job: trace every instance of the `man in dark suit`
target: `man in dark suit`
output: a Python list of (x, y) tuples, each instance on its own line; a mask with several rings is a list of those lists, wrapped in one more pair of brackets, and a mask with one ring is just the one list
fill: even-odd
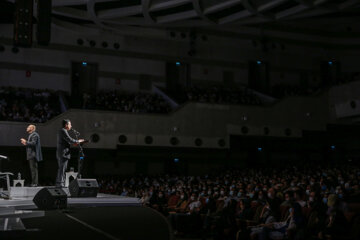
[(77, 140), (71, 137), (68, 132), (72, 127), (71, 122), (69, 119), (64, 119), (62, 122), (62, 127), (59, 131), (57, 135), (57, 152), (56, 152), (58, 164), (58, 170), (56, 180), (56, 186), (59, 187), (64, 187), (65, 185), (65, 172), (67, 168), (68, 161), (71, 157), (70, 152), (70, 146), (74, 144), (79, 144), (85, 141), (82, 139)]
[(26, 149), (27, 159), (29, 162), (30, 169), (31, 173), (31, 186), (37, 186), (38, 184), (38, 162), (42, 161), (43, 160), (41, 148), (40, 138), (39, 134), (35, 131), (36, 129), (35, 125), (29, 125), (26, 130), (29, 133), (28, 140), (27, 140), (23, 138), (20, 139), (22, 144), (26, 146)]

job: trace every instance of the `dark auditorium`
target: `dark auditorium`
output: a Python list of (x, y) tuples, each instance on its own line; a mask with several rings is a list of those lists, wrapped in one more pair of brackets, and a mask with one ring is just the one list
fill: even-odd
[(317, 240), (360, 240), (360, 60), (360, 0), (0, 0), (0, 240)]

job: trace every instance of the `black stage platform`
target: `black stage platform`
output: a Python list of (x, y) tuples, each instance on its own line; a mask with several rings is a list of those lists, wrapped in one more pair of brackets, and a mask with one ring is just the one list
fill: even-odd
[(68, 198), (68, 208), (62, 209), (42, 211), (38, 209), (32, 201), (34, 195), (41, 187), (36, 189), (26, 188), (12, 190), (11, 199), (0, 199), (0, 232), (0, 239), (11, 239), (62, 240), (88, 240), (92, 239), (100, 240), (104, 239), (119, 240), (155, 239), (160, 240), (174, 239), (170, 225), (164, 216), (158, 212), (150, 208), (142, 207), (138, 198), (123, 197), (105, 194), (100, 194), (95, 198)]
[(28, 239), (47, 240), (51, 239), (68, 240), (72, 239), (83, 240), (88, 240), (93, 239), (100, 240), (104, 239), (121, 240), (153, 239), (164, 240), (173, 239), (170, 227), (165, 218), (153, 209), (142, 207), (129, 206), (127, 207), (103, 207), (81, 208), (72, 208), (64, 210), (56, 210), (46, 211), (44, 217), (30, 218), (22, 220), (26, 230), (18, 231), (0, 231), (0, 239)]

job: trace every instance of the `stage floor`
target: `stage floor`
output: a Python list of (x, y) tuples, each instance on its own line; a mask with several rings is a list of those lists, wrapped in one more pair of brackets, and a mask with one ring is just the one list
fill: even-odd
[[(115, 195), (106, 194), (98, 193), (96, 198), (92, 197), (88, 198), (73, 198), (71, 197), (67, 188), (62, 189), (67, 193), (68, 197), (68, 207), (85, 207), (108, 206), (142, 206), (138, 198), (126, 197)], [(10, 199), (0, 199), (0, 207), (11, 207), (18, 210), (22, 210), (37, 209), (36, 205), (33, 203), (33, 199), (37, 192), (45, 187), (12, 187), (10, 191)]]
[[(142, 206), (138, 198), (124, 197), (113, 195), (99, 193), (97, 197), (89, 198), (71, 198), (68, 193), (67, 205), (67, 209), (48, 210), (44, 211), (38, 210), (36, 206), (33, 202), (33, 198), (42, 187), (37, 187), (33, 188), (29, 187), (18, 187), (10, 190), (10, 199), (0, 199), (0, 239), (34, 239), (38, 240), (45, 239), (88, 239), (111, 239), (115, 240), (132, 239), (155, 239), (162, 240), (173, 239), (173, 235), (169, 224), (165, 217), (153, 209)], [(67, 193), (68, 189), (62, 189)]]
[(81, 208), (71, 208), (64, 210), (57, 210), (45, 211), (44, 217), (27, 218), (22, 220), (23, 224), (27, 230), (19, 231), (0, 231), (0, 239), (45, 240), (70, 240), (74, 239), (95, 240), (142, 240), (146, 239), (167, 240), (174, 239), (170, 226), (165, 217), (151, 208), (131, 206), (122, 206), (118, 207), (103, 207)]

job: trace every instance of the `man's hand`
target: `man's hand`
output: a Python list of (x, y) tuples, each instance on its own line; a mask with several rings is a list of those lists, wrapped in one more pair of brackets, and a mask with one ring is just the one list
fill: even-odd
[(84, 139), (79, 139), (79, 143), (81, 143), (85, 141)]
[(26, 145), (27, 143), (26, 139), (22, 138), (20, 139), (21, 143), (21, 144)]

